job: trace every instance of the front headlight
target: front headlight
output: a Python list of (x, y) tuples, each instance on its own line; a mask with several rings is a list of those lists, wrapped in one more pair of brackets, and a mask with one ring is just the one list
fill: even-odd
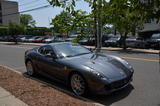
[(94, 69), (87, 66), (84, 66), (85, 68), (86, 69), (94, 76), (102, 80), (108, 80), (108, 78), (107, 78), (102, 74), (101, 73), (94, 70)]
[(98, 72), (94, 70), (91, 69), (90, 72), (95, 76), (98, 78), (102, 79), (103, 80), (107, 80), (107, 78)]

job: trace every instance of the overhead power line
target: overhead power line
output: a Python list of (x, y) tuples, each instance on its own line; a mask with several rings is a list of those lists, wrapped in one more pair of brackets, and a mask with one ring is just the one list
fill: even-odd
[(39, 0), (35, 0), (25, 3), (18, 5), (21, 6), (28, 5), (38, 1), (41, 1)]
[(6, 16), (17, 14), (28, 12), (38, 10), (46, 8), (51, 7), (51, 5), (47, 5), (43, 6), (31, 9), (22, 11), (21, 12), (17, 12), (8, 14), (2, 15), (3, 17)]

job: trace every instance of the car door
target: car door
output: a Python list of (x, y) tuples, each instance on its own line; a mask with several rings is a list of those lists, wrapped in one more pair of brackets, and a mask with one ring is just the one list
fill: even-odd
[(38, 61), (39, 61), (39, 67), (41, 68), (41, 72), (50, 76), (52, 76), (59, 79), (63, 79), (62, 75), (61, 73), (63, 69), (63, 65), (58, 63), (55, 52), (54, 51), (51, 46), (47, 45), (48, 46), (43, 46), (43, 48), (41, 48), (41, 50), (40, 55), (41, 55)]

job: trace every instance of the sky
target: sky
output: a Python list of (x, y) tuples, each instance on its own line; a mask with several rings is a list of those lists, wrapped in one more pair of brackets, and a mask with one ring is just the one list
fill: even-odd
[[(48, 7), (50, 8), (46, 8), (38, 10), (27, 12), (23, 14), (28, 14), (32, 15), (33, 18), (36, 22), (36, 26), (41, 27), (50, 27), (50, 26), (49, 22), (50, 23), (52, 18), (53, 18), (63, 10), (62, 8), (56, 7), (52, 8), (54, 7)], [(47, 0), (7, 0), (10, 1), (17, 1), (19, 5), (19, 12), (31, 9), (38, 7), (44, 6), (50, 3), (47, 2)], [(88, 13), (92, 10), (91, 9), (88, 4), (89, 3), (87, 3), (82, 0), (78, 2), (77, 1), (77, 5), (76, 9), (81, 9), (87, 11)]]

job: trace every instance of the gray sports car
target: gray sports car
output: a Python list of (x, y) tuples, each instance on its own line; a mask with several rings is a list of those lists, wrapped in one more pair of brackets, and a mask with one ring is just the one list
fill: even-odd
[(76, 95), (82, 95), (86, 93), (88, 92), (86, 91), (91, 91), (97, 94), (107, 94), (116, 91), (125, 87), (129, 84), (132, 80), (133, 73), (134, 71), (131, 65), (129, 64), (124, 60), (118, 57), (110, 55), (107, 55), (100, 53), (93, 52), (84, 47), (80, 45), (75, 43), (65, 42), (61, 42), (59, 43), (53, 43), (46, 45), (34, 48), (34, 49), (26, 51), (25, 54), (25, 61), (27, 72), (29, 75), (33, 75), (37, 73), (41, 74), (49, 78), (55, 79), (59, 81), (63, 82), (71, 87), (71, 88)]

